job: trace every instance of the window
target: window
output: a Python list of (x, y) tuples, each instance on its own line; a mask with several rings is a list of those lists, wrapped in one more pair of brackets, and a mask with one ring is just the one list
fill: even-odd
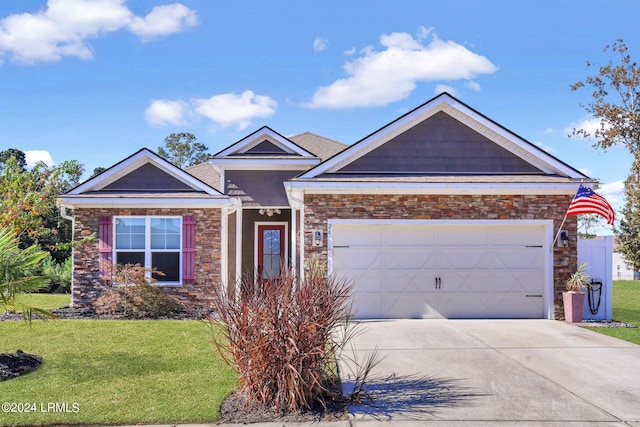
[(153, 274), (153, 278), (160, 282), (168, 284), (181, 282), (182, 220), (182, 217), (115, 217), (114, 247), (115, 263), (120, 264), (138, 264), (161, 272), (165, 275)]

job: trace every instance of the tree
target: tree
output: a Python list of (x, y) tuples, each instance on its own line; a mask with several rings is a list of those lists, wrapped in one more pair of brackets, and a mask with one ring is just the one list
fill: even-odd
[[(71, 255), (72, 227), (71, 222), (61, 218), (56, 201), (57, 196), (64, 193), (79, 184), (81, 178), (84, 171), (84, 166), (74, 159), (69, 161), (65, 161), (53, 167), (45, 167), (39, 169), (40, 176), (38, 178), (42, 183), (43, 187), (47, 189), (46, 193), (50, 198), (47, 200), (48, 208), (42, 217), (43, 228), (36, 238), (41, 248), (50, 252), (55, 262), (61, 264)], [(35, 241), (27, 240), (27, 243), (35, 243)]]
[[(584, 215), (578, 215), (578, 235), (582, 238), (590, 239), (596, 237), (595, 233), (590, 230), (595, 227), (600, 226), (602, 217), (598, 215), (592, 214), (586, 214)], [(582, 231), (579, 230), (582, 228)]]
[(10, 148), (0, 152), (0, 173), (4, 168), (8, 159), (11, 158), (15, 159), (16, 163), (22, 170), (26, 170), (26, 156), (24, 152), (18, 149), (14, 148)]
[(619, 39), (615, 43), (606, 46), (604, 50), (616, 56), (618, 61), (609, 60), (604, 66), (587, 61), (587, 70), (597, 66), (597, 73), (571, 85), (572, 91), (591, 87), (593, 100), (582, 107), (594, 117), (600, 120), (600, 127), (592, 133), (585, 129), (573, 129), (573, 135), (588, 138), (595, 138), (595, 147), (603, 149), (620, 145), (626, 147), (634, 159), (629, 175), (625, 182), (626, 201), (622, 212), (624, 216), (620, 221), (620, 227), (615, 230), (621, 244), (621, 250), (628, 262), (633, 265), (636, 271), (640, 269), (640, 197), (637, 192), (640, 181), (640, 68), (627, 52), (627, 47), (623, 40)]
[(633, 267), (633, 271), (640, 271), (640, 174), (636, 172), (629, 175), (625, 182), (625, 190), (626, 202), (621, 212), (623, 217), (616, 232), (621, 251), (624, 255), (625, 260)]
[(52, 197), (48, 190), (39, 177), (40, 170), (28, 171), (21, 168), (15, 158), (9, 158), (6, 163), (3, 172), (0, 176), (0, 192), (2, 196), (0, 200), (0, 227), (7, 227), (11, 229), (22, 238), (25, 234), (34, 237), (43, 231), (44, 227), (42, 218), (50, 207), (49, 201)]
[(47, 311), (39, 309), (20, 303), (16, 298), (19, 294), (37, 291), (47, 286), (49, 278), (35, 274), (39, 267), (41, 261), (47, 256), (47, 252), (40, 250), (35, 244), (25, 249), (20, 249), (18, 237), (8, 228), (0, 228), (0, 303), (6, 311), (11, 312), (21, 311), (25, 320), (30, 321), (33, 314), (50, 315)]
[(40, 162), (30, 171), (21, 168), (15, 158), (11, 157), (7, 161), (4, 169), (0, 174), (0, 227), (7, 227), (11, 229), (19, 236), (22, 248), (38, 243), (42, 249), (50, 251), (57, 262), (63, 262), (70, 254), (70, 247), (57, 251), (57, 247), (62, 243), (68, 243), (72, 240), (70, 223), (61, 219), (56, 203), (57, 196), (78, 184), (84, 170), (83, 166), (75, 160), (62, 162), (59, 166), (50, 167)]
[(95, 167), (91, 176), (89, 177), (92, 178), (100, 174), (106, 170), (107, 168), (99, 166), (100, 167)]
[(182, 133), (172, 133), (165, 138), (165, 147), (158, 147), (158, 155), (171, 162), (175, 165), (181, 168), (189, 167), (206, 161), (210, 155), (207, 148), (204, 144), (197, 142), (196, 136), (190, 133), (180, 132)]

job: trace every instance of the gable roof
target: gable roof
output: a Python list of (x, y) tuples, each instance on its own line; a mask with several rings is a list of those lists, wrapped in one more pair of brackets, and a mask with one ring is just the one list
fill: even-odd
[[(493, 174), (500, 175), (515, 173), (554, 176), (578, 179), (589, 179), (585, 175), (478, 112), (447, 93), (443, 93), (381, 128), (315, 167), (298, 176), (299, 180), (314, 179), (353, 173), (366, 174), (385, 173), (435, 175)], [(472, 153), (467, 158), (466, 163), (460, 160), (460, 147), (446, 147), (451, 141), (430, 141), (434, 144), (425, 145), (423, 141), (413, 141), (413, 146), (401, 143), (411, 139), (407, 137), (416, 126), (424, 126), (430, 119), (435, 120), (439, 117), (447, 120), (452, 119), (459, 125), (468, 129), (466, 137), (472, 136), (474, 143), (483, 144), (483, 150), (490, 157), (499, 158), (495, 163), (504, 162), (510, 170), (497, 171), (493, 165), (481, 170), (482, 159)], [(394, 168), (399, 164), (398, 157), (404, 157), (410, 163), (419, 161), (416, 156), (421, 155), (435, 147), (435, 153), (430, 161), (419, 165), (418, 169), (412, 171), (410, 166), (403, 169)], [(449, 150), (458, 165), (437, 165), (441, 158), (438, 151), (442, 152), (445, 148)], [(375, 157), (387, 164), (380, 169), (380, 163), (375, 161)], [(397, 156), (397, 150), (408, 149), (406, 153)], [(410, 151), (413, 149), (423, 150), (419, 153)], [(376, 166), (379, 170), (370, 170)]]
[(348, 147), (348, 145), (326, 138), (310, 132), (307, 132), (289, 137), (289, 139), (306, 150), (312, 153), (323, 160), (323, 161), (333, 156)]
[[(223, 196), (220, 192), (174, 165), (147, 148), (143, 148), (94, 177), (68, 191), (65, 195), (77, 195), (98, 192), (116, 191), (133, 193), (138, 192), (193, 192), (202, 193), (214, 196)], [(136, 178), (146, 176), (145, 172), (153, 172), (159, 179), (149, 185), (146, 182), (134, 189)], [(170, 184), (168, 188), (162, 188), (157, 185), (158, 181), (163, 181)]]
[(215, 154), (214, 158), (233, 156), (260, 156), (269, 155), (292, 156), (309, 157), (314, 158), (316, 156), (282, 135), (267, 126), (264, 126), (249, 135), (226, 148)]
[(142, 206), (149, 207), (220, 207), (230, 203), (229, 198), (210, 186), (147, 149), (143, 148), (135, 153), (96, 176), (75, 187), (59, 197), (60, 204), (70, 207), (80, 206), (91, 207), (119, 206), (136, 207)]

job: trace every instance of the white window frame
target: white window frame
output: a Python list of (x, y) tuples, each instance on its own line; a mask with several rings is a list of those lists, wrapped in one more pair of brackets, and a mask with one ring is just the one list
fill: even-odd
[[(117, 252), (144, 252), (145, 263), (144, 268), (150, 271), (151, 267), (152, 254), (155, 252), (174, 253), (178, 253), (179, 265), (179, 281), (158, 281), (154, 283), (157, 286), (178, 286), (182, 284), (183, 276), (183, 220), (182, 216), (169, 215), (145, 216), (120, 215), (113, 217), (113, 227), (112, 234), (113, 238), (112, 247), (114, 264), (118, 264), (117, 256)], [(179, 245), (178, 249), (165, 250), (151, 249), (151, 219), (178, 219), (180, 232)], [(145, 249), (117, 249), (117, 236), (116, 227), (118, 219), (145, 219)], [(147, 270), (146, 277), (152, 278), (151, 272)]]

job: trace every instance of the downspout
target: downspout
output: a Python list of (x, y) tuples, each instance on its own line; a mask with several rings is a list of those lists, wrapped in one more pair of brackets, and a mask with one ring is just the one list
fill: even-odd
[(67, 207), (65, 205), (61, 204), (59, 204), (60, 212), (60, 216), (65, 219), (71, 221), (73, 225), (74, 220), (73, 216), (69, 216), (66, 212)]

